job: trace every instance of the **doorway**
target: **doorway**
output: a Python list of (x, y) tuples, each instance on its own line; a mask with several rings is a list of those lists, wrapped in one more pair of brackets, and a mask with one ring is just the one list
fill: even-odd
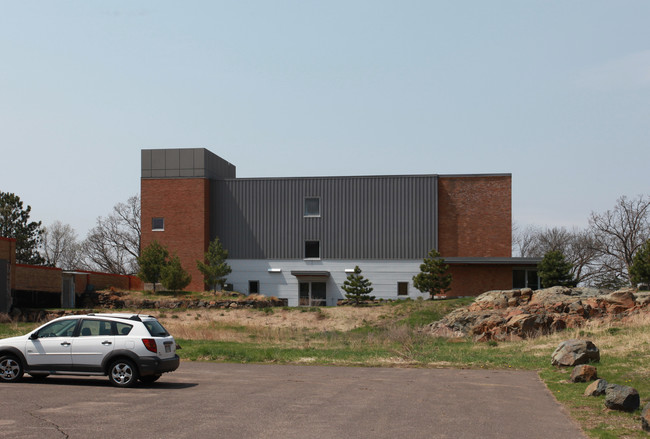
[(326, 306), (326, 282), (305, 282), (299, 282), (299, 306)]

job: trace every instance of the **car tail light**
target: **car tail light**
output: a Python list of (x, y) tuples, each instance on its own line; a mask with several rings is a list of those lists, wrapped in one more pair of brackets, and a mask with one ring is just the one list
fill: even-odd
[(157, 345), (155, 340), (153, 339), (142, 339), (143, 343), (147, 350), (153, 352), (153, 353), (157, 353)]

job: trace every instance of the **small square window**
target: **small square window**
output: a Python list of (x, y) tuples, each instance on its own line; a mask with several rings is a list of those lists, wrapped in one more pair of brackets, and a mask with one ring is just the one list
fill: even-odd
[(398, 282), (397, 285), (397, 290), (398, 296), (404, 296), (408, 295), (408, 282)]
[(152, 219), (152, 230), (155, 231), (164, 231), (164, 218), (160, 217), (155, 217), (153, 218)]
[(249, 294), (259, 294), (259, 281), (253, 280), (254, 281), (249, 281)]
[(320, 259), (320, 242), (318, 241), (305, 241), (305, 258), (308, 259)]
[(304, 205), (304, 217), (320, 217), (321, 213), (320, 212), (320, 198), (316, 197), (306, 197)]

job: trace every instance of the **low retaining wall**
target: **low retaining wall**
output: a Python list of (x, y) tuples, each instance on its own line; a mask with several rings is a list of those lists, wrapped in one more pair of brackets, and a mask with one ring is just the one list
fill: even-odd
[(166, 300), (134, 299), (124, 298), (120, 291), (99, 291), (97, 292), (87, 292), (82, 294), (78, 303), (84, 308), (121, 309), (125, 308), (141, 310), (150, 309), (198, 309), (202, 308), (211, 309), (242, 308), (262, 308), (287, 306), (287, 299), (280, 299), (273, 297), (269, 297), (259, 296), (254, 299), (240, 298), (211, 300), (199, 299), (170, 299)]

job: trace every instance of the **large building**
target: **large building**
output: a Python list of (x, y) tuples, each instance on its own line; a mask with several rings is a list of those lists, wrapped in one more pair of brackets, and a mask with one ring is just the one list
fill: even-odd
[(419, 265), (431, 249), (437, 249), (449, 265), (453, 280), (449, 296), (473, 296), (492, 289), (537, 286), (536, 260), (511, 257), (511, 174), (362, 176), (275, 178), (237, 178), (235, 166), (207, 150), (199, 149), (155, 149), (142, 151), (141, 197), (142, 201), (142, 247), (156, 240), (180, 257), (182, 264), (193, 275), (189, 290), (204, 290), (203, 278), (197, 268), (197, 260), (202, 260), (211, 240), (217, 236), (229, 252), (228, 264), (233, 268), (227, 282), (235, 290), (246, 294), (257, 293), (287, 299), (289, 305), (334, 305), (345, 296), (341, 285), (357, 264), (374, 286), (373, 294), (378, 298), (391, 299), (423, 296), (413, 286), (412, 277), (419, 272)]

